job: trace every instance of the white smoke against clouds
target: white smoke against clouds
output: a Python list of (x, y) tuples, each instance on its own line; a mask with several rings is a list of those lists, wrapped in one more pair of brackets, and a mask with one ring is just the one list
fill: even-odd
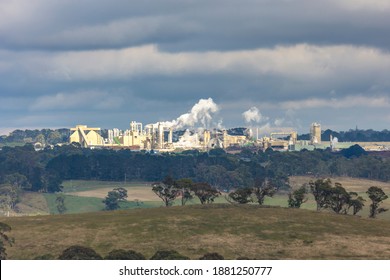
[(249, 123), (254, 122), (259, 123), (263, 118), (258, 108), (256, 107), (252, 107), (248, 110), (246, 111), (242, 114), (243, 118), (244, 116), (245, 122)]
[[(187, 127), (193, 128), (197, 126), (201, 126), (203, 128), (209, 128), (212, 122), (213, 115), (219, 111), (219, 106), (214, 102), (212, 98), (206, 99), (200, 99), (192, 108), (189, 112), (181, 115), (176, 120), (170, 121), (160, 122), (161, 125), (167, 128), (171, 127), (177, 129), (181, 129)], [(153, 126), (158, 127), (158, 123)]]
[(280, 126), (284, 123), (285, 119), (284, 121), (284, 118), (277, 118), (276, 120), (275, 118), (274, 124), (279, 127)]

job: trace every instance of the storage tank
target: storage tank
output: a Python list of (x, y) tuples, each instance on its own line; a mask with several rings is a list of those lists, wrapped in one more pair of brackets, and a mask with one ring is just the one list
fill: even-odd
[(310, 130), (311, 140), (311, 144), (321, 144), (321, 126), (320, 124), (315, 122), (316, 123), (312, 123)]

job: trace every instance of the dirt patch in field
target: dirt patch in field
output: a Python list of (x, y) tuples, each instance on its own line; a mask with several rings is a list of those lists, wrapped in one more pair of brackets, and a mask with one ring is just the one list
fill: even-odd
[[(136, 199), (143, 201), (160, 201), (160, 198), (152, 191), (151, 187), (125, 187), (128, 193), (128, 197), (127, 200), (132, 201)], [(71, 193), (72, 195), (86, 197), (91, 197), (102, 198), (106, 197), (108, 192), (113, 190), (113, 188), (100, 188), (102, 189), (97, 189), (93, 190), (78, 192)]]

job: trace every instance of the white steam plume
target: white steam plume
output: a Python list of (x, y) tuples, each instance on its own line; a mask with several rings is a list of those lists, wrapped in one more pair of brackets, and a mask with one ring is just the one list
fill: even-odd
[(262, 120), (262, 116), (258, 108), (256, 107), (251, 107), (251, 108), (243, 113), (242, 114), (242, 115), (247, 123), (254, 122), (258, 123)]
[(191, 132), (187, 129), (184, 134), (180, 137), (178, 142), (174, 143), (174, 146), (177, 148), (186, 148), (195, 147), (199, 145), (199, 137), (198, 133), (191, 134)]
[(188, 126), (189, 127), (193, 127), (197, 124), (202, 124), (203, 127), (207, 128), (212, 120), (212, 114), (217, 112), (219, 109), (218, 105), (212, 100), (212, 97), (207, 99), (200, 99), (197, 104), (192, 107), (191, 111), (178, 117), (176, 121), (176, 128), (180, 128)]
[[(160, 122), (162, 126), (167, 128), (172, 127), (176, 129), (180, 129), (186, 127), (195, 127), (196, 125), (200, 125), (204, 128), (207, 128), (210, 124), (212, 120), (212, 114), (216, 113), (219, 109), (218, 105), (214, 102), (212, 98), (206, 99), (200, 99), (192, 108), (189, 112), (181, 115), (176, 120), (170, 121)], [(157, 122), (154, 126), (155, 127), (159, 126)], [(150, 126), (152, 125), (147, 125)]]

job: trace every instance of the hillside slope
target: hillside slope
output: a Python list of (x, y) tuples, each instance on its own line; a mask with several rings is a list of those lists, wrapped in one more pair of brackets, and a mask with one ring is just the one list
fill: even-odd
[(9, 235), (15, 238), (15, 246), (6, 248), (10, 259), (29, 259), (49, 253), (55, 256), (69, 246), (77, 244), (91, 247), (104, 256), (111, 250), (120, 248), (136, 250), (149, 257), (158, 249), (173, 249), (195, 260), (207, 252), (217, 252), (229, 259), (240, 257), (247, 257), (251, 259), (390, 259), (390, 221), (376, 220), (296, 209), (278, 208), (263, 208), (256, 206), (237, 206), (222, 204), (205, 206), (197, 205), (181, 207), (123, 210), (119, 211), (61, 215), (27, 217), (1, 218), (0, 221), (8, 223), (13, 228)]

